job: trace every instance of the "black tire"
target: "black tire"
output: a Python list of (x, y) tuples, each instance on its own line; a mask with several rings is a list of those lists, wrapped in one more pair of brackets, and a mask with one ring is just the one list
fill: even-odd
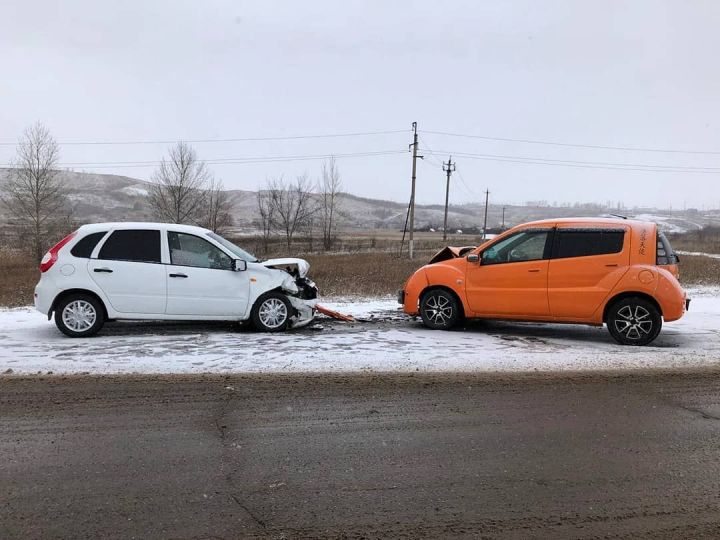
[(420, 303), (420, 313), (423, 323), (427, 328), (434, 329), (448, 330), (457, 324), (461, 317), (460, 305), (455, 295), (443, 289), (431, 289), (422, 296)]
[(260, 296), (254, 304), (251, 314), (251, 320), (253, 325), (257, 330), (267, 332), (278, 332), (286, 330), (288, 328), (293, 312), (292, 305), (284, 294), (277, 292), (271, 291)]
[(56, 325), (61, 332), (70, 337), (76, 338), (93, 336), (103, 327), (105, 320), (105, 314), (103, 305), (98, 299), (91, 295), (79, 293), (73, 293), (62, 298), (55, 306), (54, 315)]
[(651, 302), (645, 299), (636, 297), (622, 299), (616, 302), (609, 308), (606, 320), (608, 331), (617, 342), (623, 345), (643, 346), (649, 344), (659, 335), (662, 325), (662, 317), (657, 307)]

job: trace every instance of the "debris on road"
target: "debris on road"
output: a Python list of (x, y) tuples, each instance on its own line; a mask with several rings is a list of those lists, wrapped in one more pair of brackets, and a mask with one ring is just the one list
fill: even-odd
[(345, 322), (355, 322), (355, 319), (351, 316), (342, 314), (336, 311), (324, 307), (320, 305), (316, 305), (315, 308), (318, 312), (335, 319)]

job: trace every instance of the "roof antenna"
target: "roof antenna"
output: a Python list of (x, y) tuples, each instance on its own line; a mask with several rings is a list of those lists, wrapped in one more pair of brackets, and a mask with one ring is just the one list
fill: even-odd
[(629, 218), (626, 216), (612, 213), (608, 214), (613, 217), (614, 217), (627, 220)]

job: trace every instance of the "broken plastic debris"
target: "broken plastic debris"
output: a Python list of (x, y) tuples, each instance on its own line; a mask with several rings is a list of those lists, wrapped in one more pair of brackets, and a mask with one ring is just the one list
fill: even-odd
[(342, 314), (333, 310), (329, 309), (319, 305), (316, 305), (315, 308), (318, 312), (335, 319), (347, 322), (353, 322), (356, 320), (351, 316)]

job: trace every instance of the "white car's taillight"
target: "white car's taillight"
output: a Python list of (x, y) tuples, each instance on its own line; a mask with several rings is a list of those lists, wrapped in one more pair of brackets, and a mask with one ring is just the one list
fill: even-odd
[(41, 260), (39, 269), (43, 273), (50, 269), (54, 265), (57, 260), (58, 254), (61, 248), (76, 236), (76, 232), (74, 232), (64, 238), (54, 246), (45, 254)]

